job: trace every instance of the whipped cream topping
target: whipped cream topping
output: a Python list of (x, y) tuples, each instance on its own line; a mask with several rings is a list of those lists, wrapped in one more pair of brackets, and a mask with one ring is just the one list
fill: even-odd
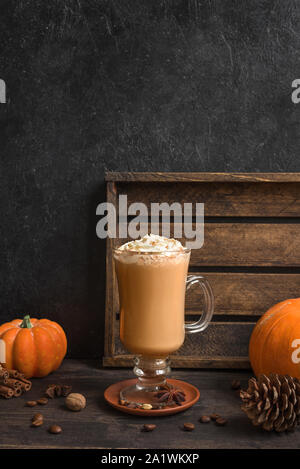
[(185, 249), (179, 241), (172, 238), (169, 238), (153, 234), (147, 234), (142, 238), (137, 240), (131, 241), (122, 245), (119, 249), (123, 251), (144, 252), (163, 252), (182, 251)]

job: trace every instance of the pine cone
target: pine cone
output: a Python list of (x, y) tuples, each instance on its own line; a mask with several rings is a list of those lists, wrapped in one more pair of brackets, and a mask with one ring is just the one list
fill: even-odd
[(300, 380), (287, 375), (269, 374), (271, 375), (260, 375), (256, 380), (253, 376), (248, 382), (248, 387), (247, 391), (243, 390), (240, 391), (240, 396), (243, 402), (241, 409), (244, 411), (255, 426), (262, 426), (263, 430), (280, 432), (287, 431), (291, 431), (299, 424), (300, 418)]

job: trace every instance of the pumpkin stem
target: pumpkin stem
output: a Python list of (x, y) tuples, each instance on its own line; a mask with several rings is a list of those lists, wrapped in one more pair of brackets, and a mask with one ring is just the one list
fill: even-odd
[(30, 319), (30, 315), (25, 315), (22, 322), (20, 326), (22, 328), (32, 328), (32, 325)]

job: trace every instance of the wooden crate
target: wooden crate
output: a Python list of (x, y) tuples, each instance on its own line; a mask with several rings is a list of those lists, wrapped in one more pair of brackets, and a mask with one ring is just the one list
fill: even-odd
[[(249, 368), (248, 345), (250, 335), (256, 321), (271, 305), (284, 299), (300, 296), (300, 173), (131, 173), (107, 173), (107, 201), (113, 202), (117, 208), (118, 194), (127, 194), (129, 204), (135, 201), (143, 202), (148, 205), (152, 202), (203, 202), (205, 206), (205, 239), (203, 248), (192, 251), (190, 270), (206, 276), (212, 285), (215, 297), (215, 311), (212, 323), (204, 332), (186, 336), (184, 345), (172, 358), (172, 367), (233, 368)], [(132, 366), (132, 357), (124, 349), (119, 338), (117, 282), (113, 266), (112, 248), (122, 243), (117, 239), (107, 239), (107, 274), (105, 347), (104, 366)], [(187, 298), (186, 313), (188, 318), (198, 315), (201, 310), (201, 297), (195, 289)]]

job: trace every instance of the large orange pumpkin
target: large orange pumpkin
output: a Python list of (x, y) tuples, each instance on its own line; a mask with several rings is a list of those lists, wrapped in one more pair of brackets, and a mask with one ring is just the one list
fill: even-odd
[(270, 308), (260, 319), (257, 323), (251, 335), (249, 347), (249, 357), (255, 375), (272, 373), (285, 374), (300, 378), (300, 298), (282, 301)]
[(67, 341), (66, 336), (61, 326), (55, 322), (45, 319), (32, 319), (27, 315), (23, 320), (17, 319), (0, 326), (0, 338), (5, 342), (6, 362), (7, 368), (16, 369), (21, 372), (27, 377), (43, 377), (56, 370), (60, 365), (66, 353), (67, 347)]

